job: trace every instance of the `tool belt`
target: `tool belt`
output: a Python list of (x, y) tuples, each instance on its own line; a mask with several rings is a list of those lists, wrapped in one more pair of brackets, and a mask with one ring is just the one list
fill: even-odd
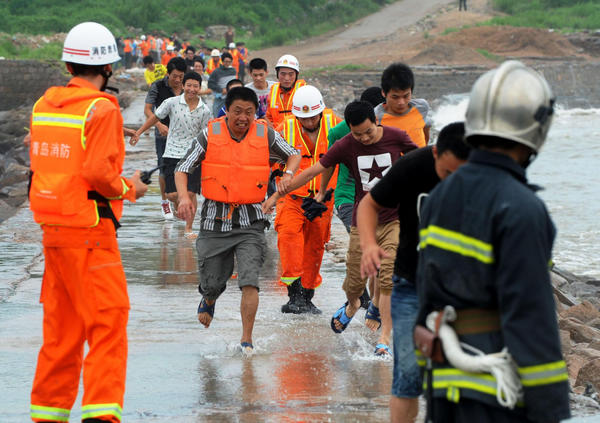
[[(498, 310), (473, 308), (457, 310), (457, 316), (456, 321), (451, 324), (458, 335), (466, 335), (499, 331), (500, 329), (500, 318)], [(424, 326), (420, 325), (416, 325), (413, 332), (413, 338), (416, 346), (421, 352), (423, 356), (430, 359), (434, 362), (443, 363), (446, 361), (444, 355), (441, 341), (437, 334), (442, 321), (443, 313), (440, 312), (436, 320), (435, 331), (434, 333)]]

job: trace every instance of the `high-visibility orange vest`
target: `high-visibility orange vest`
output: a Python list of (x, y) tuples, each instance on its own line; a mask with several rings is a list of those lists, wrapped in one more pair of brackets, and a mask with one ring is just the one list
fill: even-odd
[(220, 66), (221, 66), (222, 62), (220, 58), (219, 59), (217, 63), (211, 58), (211, 59), (207, 61), (206, 70), (206, 71), (209, 75), (212, 74), (213, 71)]
[(236, 70), (237, 75), (239, 76), (239, 70), (240, 56), (239, 51), (235, 48), (231, 50), (230, 53), (232, 56), (232, 61), (233, 59), (232, 65)]
[(151, 35), (148, 39), (150, 49), (153, 51), (156, 50), (156, 39), (152, 36)]
[[(331, 109), (324, 109), (322, 116), (319, 131), (313, 152), (308, 148), (302, 134), (301, 126), (296, 117), (287, 118), (283, 123), (283, 136), (290, 145), (300, 151), (301, 160), (298, 173), (316, 164), (319, 160), (328, 150), (328, 134), (330, 129), (338, 124), (339, 120), (335, 115)], [(305, 185), (290, 193), (302, 197), (313, 196), (318, 193), (321, 182), (321, 173)], [(335, 187), (337, 179), (337, 172), (332, 177), (328, 185)]]
[(122, 50), (126, 53), (128, 53), (132, 52), (132, 44), (131, 40), (127, 39), (125, 39), (124, 42), (124, 50)]
[(304, 80), (297, 80), (292, 90), (284, 94), (282, 99), (280, 87), (280, 83), (279, 82), (272, 85), (267, 106), (267, 111), (270, 111), (270, 115), (272, 119), (272, 123), (275, 128), (288, 117), (293, 116), (291, 112), (292, 110), (292, 98), (297, 88), (298, 88), (307, 84)]
[[(42, 96), (33, 107), (31, 130), (30, 158), (33, 174), (29, 196), (31, 209), (36, 222), (42, 225), (55, 225), (73, 227), (95, 227), (100, 219), (97, 200), (87, 198), (93, 189), (80, 173), (84, 162), (86, 148), (85, 127), (91, 108), (99, 101), (111, 101), (118, 110), (119, 106), (115, 96), (80, 86), (80, 88), (68, 88), (68, 93), (72, 101), (64, 102), (62, 106), (52, 105)], [(110, 206), (117, 220), (122, 216), (123, 200), (110, 200)], [(125, 156), (124, 146), (117, 159), (122, 162)], [(59, 89), (67, 90), (63, 87), (53, 87), (48, 90)]]
[(381, 125), (394, 127), (405, 131), (414, 143), (419, 147), (425, 147), (427, 144), (425, 137), (424, 129), (426, 125), (421, 114), (416, 107), (412, 107), (406, 115), (397, 116), (386, 113), (385, 112), (379, 122)]
[(161, 50), (163, 53), (166, 52), (166, 48), (169, 42), (169, 39), (164, 37), (163, 42), (161, 46)]
[(204, 160), (202, 162), (202, 180), (201, 184), (202, 194), (208, 199), (231, 204), (251, 204), (263, 202), (266, 196), (270, 170), (269, 158), (268, 125), (254, 121), (248, 131), (247, 135), (239, 142), (232, 140), (224, 117), (209, 121), (208, 126), (207, 147)]

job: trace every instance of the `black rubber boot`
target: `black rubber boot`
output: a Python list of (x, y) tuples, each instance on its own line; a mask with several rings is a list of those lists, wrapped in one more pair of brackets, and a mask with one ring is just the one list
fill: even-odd
[(361, 296), (360, 297), (360, 307), (366, 310), (368, 309), (369, 303), (371, 299), (368, 292), (366, 288), (365, 289)]
[(302, 297), (301, 289), (302, 290), (300, 279), (296, 279), (293, 283), (287, 286), (289, 301), (283, 305), (281, 309), (282, 313), (288, 313), (299, 314), (303, 312), (300, 306), (304, 304), (304, 300)]
[(308, 289), (302, 288), (303, 300), (304, 298), (305, 304), (303, 309), (302, 307), (302, 312), (314, 314), (322, 314), (322, 311), (315, 306), (312, 302), (312, 299), (314, 296), (315, 289)]

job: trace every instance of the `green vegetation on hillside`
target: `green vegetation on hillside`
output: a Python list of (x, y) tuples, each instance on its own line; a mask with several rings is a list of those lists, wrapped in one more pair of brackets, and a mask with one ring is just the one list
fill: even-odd
[(95, 21), (106, 25), (117, 35), (140, 35), (130, 32), (133, 27), (143, 32), (157, 30), (169, 35), (175, 32), (181, 33), (204, 34), (206, 26), (218, 24), (235, 26), (238, 37), (250, 41), (245, 34), (251, 34), (253, 48), (280, 44), (322, 33), (372, 13), (393, 0), (355, 0), (351, 2), (343, 0), (231, 0), (227, 1), (213, 0), (192, 1), (188, 0), (144, 0), (105, 0), (101, 2), (93, 0), (2, 0), (0, 4), (0, 31), (8, 33), (43, 34), (66, 32), (76, 24), (85, 21)]
[(508, 15), (503, 17), (497, 17), (491, 20), (489, 24), (548, 28), (567, 30), (573, 30), (596, 29), (600, 28), (600, 2), (595, 0), (493, 0), (493, 5), (495, 9)]

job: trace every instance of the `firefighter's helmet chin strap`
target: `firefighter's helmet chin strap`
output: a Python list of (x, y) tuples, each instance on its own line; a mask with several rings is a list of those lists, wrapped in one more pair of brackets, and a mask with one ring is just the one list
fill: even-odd
[(107, 90), (115, 92), (117, 94), (119, 93), (119, 89), (115, 87), (107, 86), (109, 79), (112, 75), (113, 74), (112, 70), (108, 71), (104, 69), (99, 73), (103, 76), (104, 80), (104, 81), (100, 90), (102, 91), (106, 91)]

